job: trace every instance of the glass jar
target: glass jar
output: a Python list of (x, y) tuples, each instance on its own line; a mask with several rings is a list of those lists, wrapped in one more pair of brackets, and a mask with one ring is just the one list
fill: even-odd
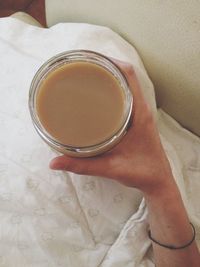
[[(51, 58), (46, 62), (42, 65), (35, 75), (33, 79), (30, 87), (29, 96), (29, 108), (32, 120), (35, 128), (38, 133), (43, 140), (50, 146), (55, 150), (68, 155), (78, 157), (88, 157), (97, 155), (109, 150), (120, 141), (127, 131), (129, 123), (130, 118), (132, 113), (133, 99), (127, 80), (125, 76), (118, 66), (110, 59), (102, 54), (91, 51), (85, 50), (71, 50), (59, 54)], [(60, 142), (51, 136), (45, 129), (40, 121), (38, 114), (37, 115), (36, 102), (37, 96), (40, 89), (41, 82), (52, 72), (56, 69), (66, 64), (74, 63), (75, 62), (87, 62), (99, 65), (100, 66), (109, 72), (118, 80), (119, 84), (124, 96), (124, 100), (123, 121), (119, 129), (109, 138), (97, 144), (85, 147), (78, 147), (60, 143)]]

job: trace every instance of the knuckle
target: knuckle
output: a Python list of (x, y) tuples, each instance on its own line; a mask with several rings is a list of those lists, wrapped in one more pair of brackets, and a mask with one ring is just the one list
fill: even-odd
[(71, 166), (71, 168), (74, 173), (81, 174), (82, 172), (82, 166), (81, 168), (80, 164), (76, 163), (73, 163)]
[(144, 122), (148, 125), (152, 125), (154, 121), (153, 115), (149, 107), (150, 106), (147, 106), (146, 111), (145, 117), (146, 117), (145, 121), (147, 122)]
[(135, 71), (132, 65), (130, 64), (126, 64), (125, 69), (124, 67), (125, 72), (127, 75), (128, 76), (135, 75)]
[(154, 124), (154, 118), (151, 110), (148, 104), (145, 101), (145, 104), (144, 102), (140, 111), (139, 120), (139, 124), (140, 122), (143, 126), (148, 127)]
[(68, 159), (68, 160), (65, 164), (65, 169), (72, 172), (76, 172), (77, 166), (76, 161), (75, 163), (73, 159)]
[(88, 166), (89, 165), (84, 162), (74, 161), (76, 162), (72, 162), (70, 166), (71, 171), (77, 174), (89, 174), (89, 170), (90, 171)]

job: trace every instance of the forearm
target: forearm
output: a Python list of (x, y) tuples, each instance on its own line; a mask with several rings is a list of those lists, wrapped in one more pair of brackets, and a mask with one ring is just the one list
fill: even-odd
[[(170, 182), (169, 186), (165, 187), (157, 193), (152, 192), (145, 194), (145, 197), (149, 213), (149, 217), (150, 229), (152, 237), (158, 241), (163, 244), (167, 244), (177, 246), (181, 246), (187, 243), (191, 240), (193, 233), (191, 226), (178, 189), (175, 182)], [(153, 246), (155, 261), (157, 267), (200, 267), (200, 255), (197, 248), (195, 240), (191, 245), (183, 249), (173, 250), (158, 245), (153, 242)]]

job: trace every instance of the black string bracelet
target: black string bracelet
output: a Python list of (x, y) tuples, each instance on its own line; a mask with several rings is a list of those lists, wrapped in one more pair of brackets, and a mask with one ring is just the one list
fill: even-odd
[(187, 243), (181, 246), (177, 246), (171, 245), (163, 244), (156, 240), (151, 236), (151, 232), (152, 231), (148, 230), (148, 235), (150, 239), (151, 240), (158, 245), (159, 245), (166, 248), (173, 250), (177, 250), (186, 248), (186, 247), (190, 246), (195, 239), (196, 233), (194, 225), (191, 222), (190, 224), (193, 230), (193, 235), (191, 240)]

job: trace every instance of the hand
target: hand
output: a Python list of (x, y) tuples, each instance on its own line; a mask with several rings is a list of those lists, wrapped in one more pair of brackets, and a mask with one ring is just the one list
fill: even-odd
[(158, 131), (152, 114), (149, 107), (144, 98), (138, 81), (132, 66), (123, 62), (114, 60), (118, 65), (126, 76), (133, 94), (134, 104), (134, 110), (132, 117), (131, 125), (127, 133), (123, 138), (121, 142), (108, 152), (96, 157), (86, 158), (75, 158), (64, 155), (53, 159), (50, 164), (50, 168), (56, 170), (64, 170), (80, 174), (97, 176), (101, 176), (113, 179), (123, 184), (131, 187), (135, 187), (145, 192), (152, 190), (159, 189), (160, 186), (164, 186), (169, 183), (171, 178), (173, 180), (170, 167), (161, 143)]
[[(134, 111), (132, 115), (132, 122), (127, 134), (123, 137), (122, 141), (111, 150), (102, 155), (90, 158), (74, 158), (64, 155), (51, 160), (50, 167), (57, 170), (65, 170), (77, 173), (98, 176), (102, 176), (113, 179), (125, 185), (138, 188), (143, 192), (148, 209), (148, 217), (152, 236), (157, 240), (164, 244), (174, 244), (178, 246), (186, 243), (190, 240), (192, 235), (188, 217), (179, 192), (173, 177), (170, 166), (162, 146), (157, 128), (152, 114), (147, 103), (144, 100), (139, 83), (132, 67), (125, 63), (115, 61), (123, 71), (126, 76), (133, 94), (134, 104)], [(153, 247), (156, 266), (179, 266), (183, 267), (190, 266), (195, 267), (200, 266), (200, 257), (195, 241), (190, 246), (181, 251), (166, 249), (153, 243)]]

